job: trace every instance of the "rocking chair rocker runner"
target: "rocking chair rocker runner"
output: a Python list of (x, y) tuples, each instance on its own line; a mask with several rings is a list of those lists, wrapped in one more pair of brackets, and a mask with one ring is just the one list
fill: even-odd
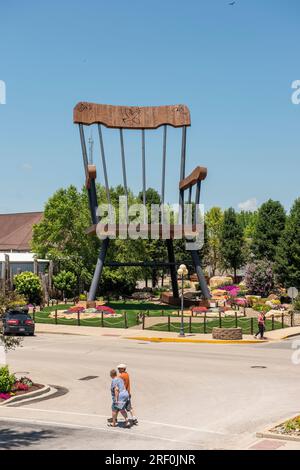
[[(195, 204), (199, 204), (200, 200), (201, 181), (205, 179), (207, 174), (206, 168), (197, 167), (189, 176), (185, 177), (186, 151), (186, 141), (187, 127), (191, 125), (189, 109), (184, 105), (149, 107), (133, 107), (117, 106), (80, 102), (74, 107), (74, 123), (79, 125), (79, 129), (88, 196), (92, 222), (92, 226), (86, 232), (90, 234), (95, 234), (98, 221), (97, 210), (98, 205), (95, 182), (96, 178), (96, 166), (88, 161), (84, 130), (84, 126), (97, 125), (99, 137), (101, 157), (107, 200), (110, 205), (110, 193), (101, 124), (109, 128), (118, 129), (120, 144), (120, 153), (123, 178), (123, 185), (126, 199), (128, 195), (125, 150), (123, 134), (123, 129), (141, 129), (142, 175), (142, 184), (143, 204), (146, 205), (146, 166), (145, 129), (153, 130), (163, 126), (162, 170), (161, 195), (161, 203), (164, 204), (165, 200), (166, 161), (167, 147), (167, 131), (168, 125), (182, 130), (181, 157), (179, 185), (179, 205), (183, 220), (184, 192), (188, 189), (188, 201), (191, 205), (192, 189), (196, 186)], [(173, 244), (174, 226), (170, 232), (170, 236), (166, 241), (168, 256), (168, 262), (116, 263), (117, 262), (106, 263), (110, 266), (134, 266), (153, 267), (162, 266), (170, 268), (173, 295), (174, 299), (179, 297), (176, 266), (177, 265), (174, 254)], [(109, 242), (109, 237), (103, 239), (87, 301), (94, 301), (104, 265)], [(198, 278), (203, 297), (209, 300), (210, 294), (201, 266), (200, 259), (197, 250), (191, 250), (191, 255)], [(158, 231), (161, 235), (163, 227), (161, 223)]]

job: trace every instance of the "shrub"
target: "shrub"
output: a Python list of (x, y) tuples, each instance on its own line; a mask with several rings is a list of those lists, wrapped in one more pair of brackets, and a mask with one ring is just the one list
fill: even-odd
[(11, 307), (24, 306), (26, 305), (26, 301), (24, 297), (16, 292), (17, 291), (8, 291), (4, 293), (0, 293), (0, 316), (5, 312), (7, 308)]
[(25, 384), (20, 381), (16, 381), (13, 385), (12, 387), (12, 391), (14, 392), (19, 391), (28, 391), (29, 387), (27, 384)]
[(293, 305), (294, 310), (296, 311), (300, 311), (300, 295), (298, 295), (298, 297), (294, 300)]
[(62, 292), (63, 296), (72, 296), (77, 283), (77, 279), (75, 275), (70, 271), (65, 271), (63, 270), (55, 276), (53, 278), (53, 282), (55, 287)]
[(87, 295), (85, 294), (80, 294), (79, 296), (79, 300), (82, 301), (86, 301), (87, 299)]
[(259, 260), (246, 265), (245, 284), (248, 289), (250, 294), (259, 295), (263, 297), (267, 297), (274, 288), (274, 277), (273, 268), (271, 263), (265, 260)]
[(0, 393), (8, 393), (11, 391), (14, 384), (16, 380), (14, 374), (10, 374), (9, 371), (8, 366), (6, 366), (0, 368)]
[(15, 276), (14, 281), (15, 287), (17, 292), (22, 295), (27, 299), (29, 303), (39, 303), (41, 298), (42, 289), (40, 280), (38, 276), (31, 272), (24, 272)]
[(271, 307), (267, 305), (262, 303), (260, 304), (256, 303), (258, 304), (253, 305), (252, 309), (258, 312), (264, 312), (266, 313), (273, 309)]

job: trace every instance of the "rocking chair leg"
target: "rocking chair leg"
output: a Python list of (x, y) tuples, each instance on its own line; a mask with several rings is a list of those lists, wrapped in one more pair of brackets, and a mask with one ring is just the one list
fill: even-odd
[(175, 263), (170, 267), (173, 297), (175, 298), (179, 298), (179, 294), (177, 276), (175, 261), (175, 257), (174, 252), (173, 243), (172, 239), (167, 239), (166, 242), (167, 243), (168, 257), (170, 263)]
[(97, 291), (101, 277), (102, 272), (104, 265), (106, 255), (109, 243), (109, 238), (105, 238), (102, 243), (101, 249), (99, 255), (94, 273), (88, 296), (88, 301), (93, 301), (95, 300)]
[(203, 295), (205, 299), (210, 299), (211, 297), (210, 292), (207, 285), (204, 274), (201, 267), (200, 258), (198, 252), (194, 250), (190, 251), (192, 258), (195, 267), (199, 282), (200, 287)]

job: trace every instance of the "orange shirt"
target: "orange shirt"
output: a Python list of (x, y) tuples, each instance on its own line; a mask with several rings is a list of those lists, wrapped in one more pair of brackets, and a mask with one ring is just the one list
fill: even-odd
[(119, 377), (123, 380), (125, 387), (129, 394), (130, 392), (130, 381), (129, 374), (127, 372), (123, 372), (119, 374)]

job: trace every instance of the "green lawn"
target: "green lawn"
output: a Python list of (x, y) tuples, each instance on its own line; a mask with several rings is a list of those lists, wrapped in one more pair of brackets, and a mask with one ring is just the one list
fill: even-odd
[[(184, 331), (194, 333), (211, 333), (214, 326), (215, 327), (220, 327), (219, 319), (207, 319), (206, 324), (202, 323), (192, 323), (190, 330), (190, 325), (187, 323), (184, 324)], [(244, 318), (238, 318), (237, 322), (237, 326), (242, 328), (243, 334), (251, 334), (251, 319), (243, 317)], [(232, 328), (236, 327), (236, 321), (235, 317), (227, 317), (222, 319), (222, 327), (227, 328)], [(148, 330), (169, 331), (168, 322), (164, 323), (161, 323), (148, 328)], [(170, 331), (175, 332), (180, 330), (180, 321), (172, 322), (171, 319), (170, 326)], [(266, 320), (266, 331), (272, 331), (272, 320)], [(281, 322), (274, 321), (274, 329), (278, 329), (282, 328)], [(257, 322), (255, 318), (253, 322), (253, 328), (255, 334), (258, 330)]]
[[(170, 315), (171, 317), (170, 331), (176, 332), (180, 330), (180, 322), (177, 314), (172, 313), (179, 311), (171, 306), (153, 304), (147, 301), (132, 300), (128, 301), (112, 301), (107, 304), (123, 317), (104, 319), (103, 326), (108, 327), (125, 328), (125, 311), (127, 315), (127, 324), (129, 328), (137, 324), (137, 314), (142, 313), (149, 314), (149, 316), (166, 316), (166, 322), (158, 324), (148, 328), (149, 330), (168, 331), (168, 323), (167, 316)], [(55, 318), (49, 318), (49, 314), (57, 308), (58, 310), (67, 309), (74, 304), (60, 304), (52, 306), (45, 307), (42, 312), (36, 312), (35, 317), (36, 323), (44, 323), (55, 324)], [(211, 333), (213, 327), (220, 327), (219, 319), (208, 319), (204, 328), (204, 323), (192, 323), (191, 333)], [(243, 317), (237, 319), (237, 326), (242, 328), (244, 334), (251, 334), (251, 319)], [(85, 326), (101, 326), (101, 317), (99, 314), (99, 318), (91, 319), (80, 319), (80, 325)], [(222, 318), (222, 327), (236, 327), (236, 322), (235, 317)], [(63, 319), (59, 318), (56, 324), (69, 325), (78, 325), (77, 319)], [(266, 320), (266, 331), (272, 330), (272, 320)], [(274, 329), (278, 329), (282, 327), (281, 322), (274, 321)], [(256, 319), (253, 319), (253, 324), (254, 334), (258, 329)], [(185, 332), (189, 332), (190, 328), (188, 323), (185, 323)]]
[[(174, 307), (158, 305), (145, 301), (112, 301), (107, 304), (117, 312), (123, 316), (121, 317), (104, 319), (104, 326), (107, 327), (125, 328), (125, 311), (127, 315), (127, 320), (128, 328), (137, 324), (137, 314), (142, 313), (148, 314), (151, 316), (155, 316), (172, 315), (176, 309)], [(57, 309), (59, 310), (71, 308), (74, 304), (60, 304), (58, 305), (46, 307), (40, 312), (36, 312), (35, 317), (36, 323), (44, 323), (55, 324), (55, 319), (49, 317), (49, 314)], [(99, 314), (99, 318), (91, 319), (80, 319), (80, 325), (85, 326), (101, 326), (101, 317)], [(78, 323), (77, 319), (63, 319), (59, 318), (57, 322), (58, 324), (71, 325), (77, 325)]]

